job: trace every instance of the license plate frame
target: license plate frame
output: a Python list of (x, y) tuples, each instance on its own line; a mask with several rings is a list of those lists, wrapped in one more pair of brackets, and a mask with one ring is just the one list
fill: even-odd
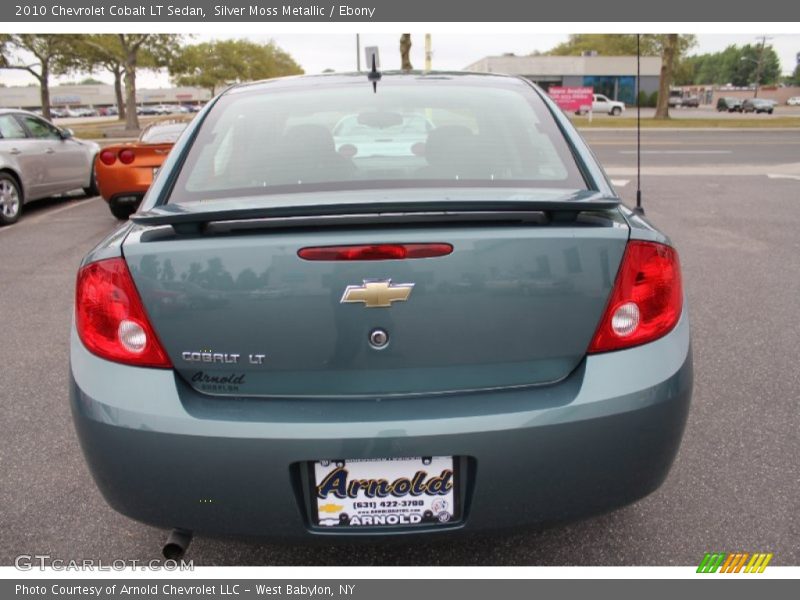
[[(306, 462), (305, 493), (311, 527), (322, 531), (355, 532), (366, 530), (385, 530), (439, 528), (461, 524), (463, 517), (463, 456), (420, 456), (371, 459), (332, 459)], [(401, 479), (407, 480), (411, 488), (405, 493), (406, 484), (402, 483), (397, 487), (391, 487), (395, 494), (378, 495), (387, 490), (378, 484), (374, 488), (374, 497), (369, 497), (359, 484), (356, 489), (356, 495), (339, 498), (330, 491), (331, 487), (329, 482), (327, 498), (319, 498), (317, 492), (324, 477), (340, 467), (346, 469), (345, 487), (333, 486), (339, 492), (349, 488), (350, 481), (384, 480), (393, 486)], [(451, 484), (445, 494), (442, 487)], [(444, 479), (440, 488), (435, 482)], [(422, 471), (426, 474), (420, 478), (418, 471)], [(341, 477), (333, 480), (341, 484)], [(449, 479), (444, 471), (450, 471)], [(385, 472), (383, 477), (374, 476)]]

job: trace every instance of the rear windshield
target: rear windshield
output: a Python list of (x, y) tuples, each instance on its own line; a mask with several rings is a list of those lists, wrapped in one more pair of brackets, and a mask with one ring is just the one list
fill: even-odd
[(169, 202), (192, 201), (282, 193), (408, 187), (535, 187), (583, 189), (587, 188), (563, 135), (541, 99), (527, 84), (511, 79), (504, 86), (406, 78), (402, 79), (383, 78), (375, 94), (364, 76), (345, 83), (312, 85), (260, 86), (223, 95), (202, 124), (173, 189)]
[(174, 143), (186, 127), (188, 123), (176, 123), (165, 125), (157, 125), (144, 130), (139, 139), (140, 143), (157, 144)]

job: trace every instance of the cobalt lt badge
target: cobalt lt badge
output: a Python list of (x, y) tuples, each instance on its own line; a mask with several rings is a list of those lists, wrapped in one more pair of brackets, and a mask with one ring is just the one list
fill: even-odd
[(340, 301), (342, 303), (355, 303), (362, 302), (367, 308), (386, 307), (391, 307), (391, 303), (397, 301), (406, 301), (410, 295), (414, 285), (413, 283), (391, 284), (391, 279), (385, 280), (364, 280), (362, 285), (355, 285), (347, 286)]

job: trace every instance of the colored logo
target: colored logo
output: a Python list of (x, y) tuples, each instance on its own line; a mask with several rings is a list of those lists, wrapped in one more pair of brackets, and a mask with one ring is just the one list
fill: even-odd
[(763, 573), (769, 563), (773, 557), (773, 553), (755, 553), (751, 554), (745, 552), (735, 553), (714, 552), (716, 553), (706, 553), (697, 569), (696, 573), (737, 573), (741, 572), (746, 573)]
[(339, 512), (343, 510), (344, 506), (331, 503), (327, 504), (321, 505), (317, 508), (320, 512), (333, 513)]
[(414, 283), (392, 284), (390, 279), (385, 280), (364, 280), (363, 285), (352, 285), (347, 287), (340, 301), (342, 303), (363, 303), (367, 308), (384, 307), (391, 307), (392, 302), (407, 300), (414, 286)]

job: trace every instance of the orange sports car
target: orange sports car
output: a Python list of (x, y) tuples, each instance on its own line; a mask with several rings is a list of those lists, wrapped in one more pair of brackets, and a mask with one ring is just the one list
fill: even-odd
[(97, 186), (102, 196), (108, 203), (112, 214), (120, 220), (125, 220), (135, 211), (153, 180), (154, 174), (162, 164), (177, 139), (187, 125), (187, 121), (168, 120), (151, 123), (141, 133), (137, 141), (107, 146), (97, 155), (95, 169)]

